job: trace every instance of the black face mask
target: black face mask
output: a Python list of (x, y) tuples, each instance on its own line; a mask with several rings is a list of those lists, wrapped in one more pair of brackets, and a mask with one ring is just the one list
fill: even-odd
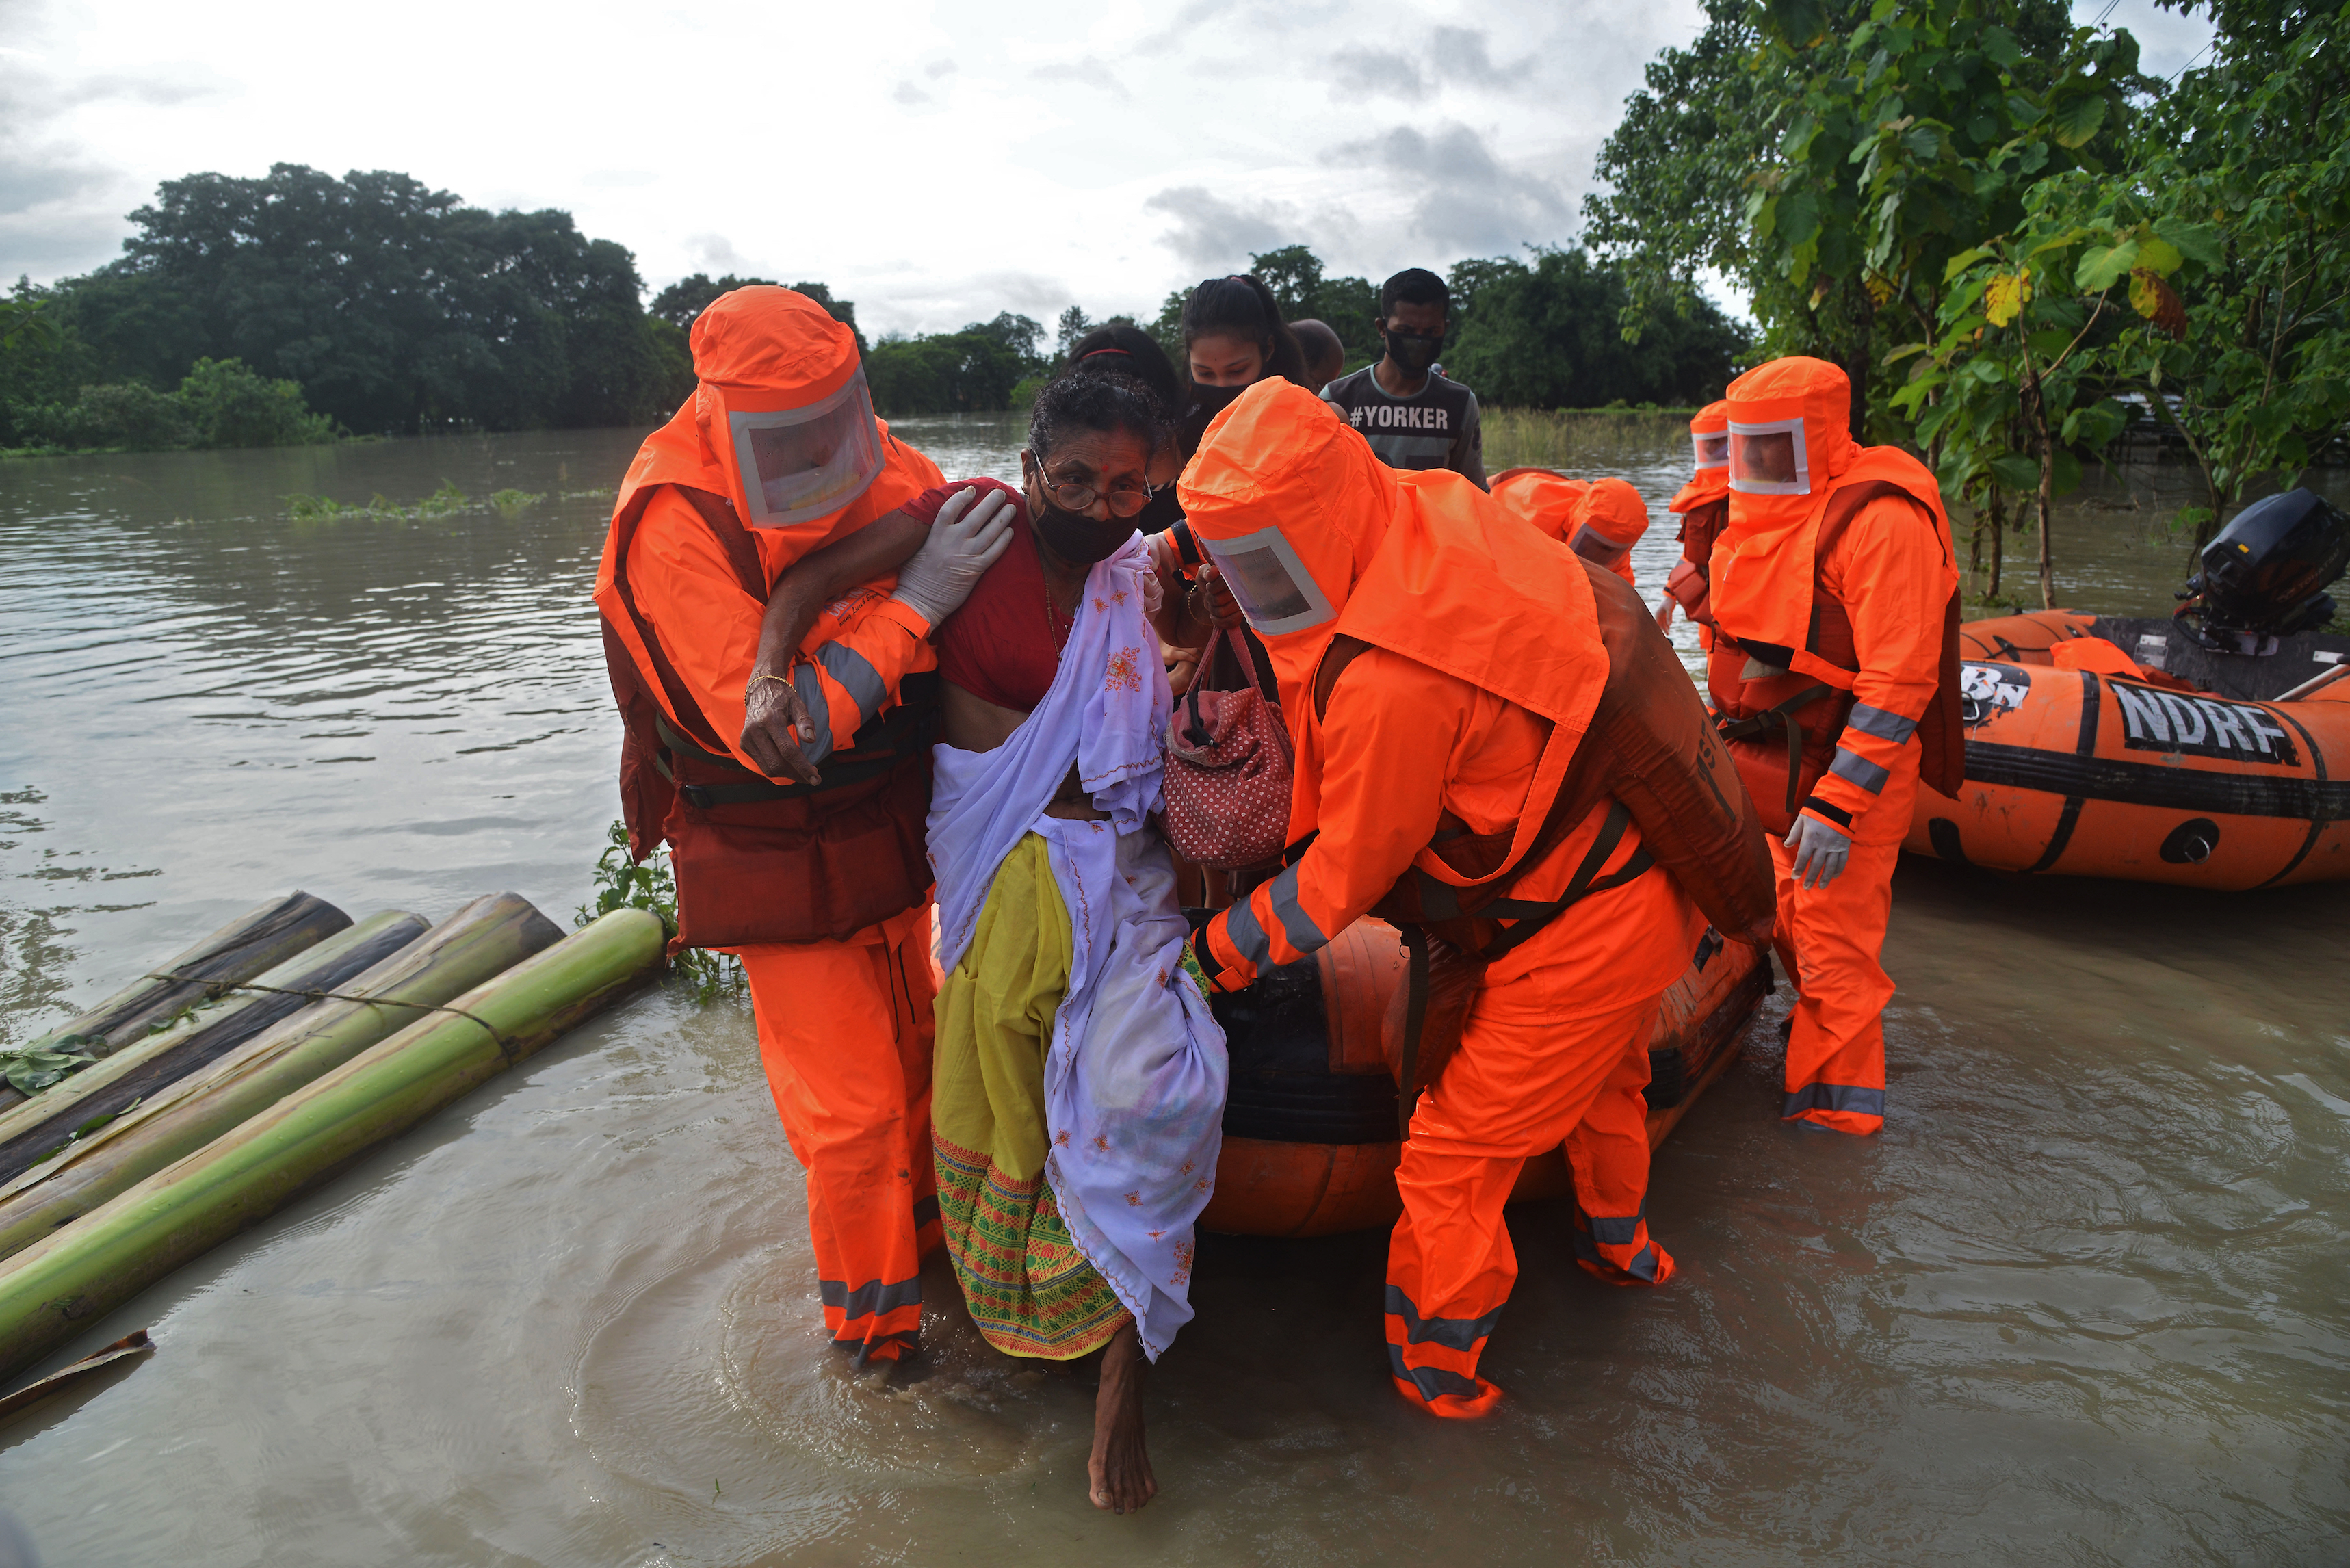
[(1415, 377), (1424, 375), (1436, 361), (1445, 340), (1444, 334), (1426, 335), (1405, 333), (1388, 329), (1383, 333), (1387, 354), (1399, 369)]
[(1140, 513), (1132, 521), (1134, 525), (1147, 535), (1162, 532), (1183, 519), (1184, 515), (1173, 483), (1170, 483), (1155, 493)]
[(1105, 523), (1082, 514), (1069, 512), (1046, 501), (1034, 521), (1044, 544), (1061, 560), (1074, 566), (1088, 566), (1107, 558), (1125, 544), (1136, 527), (1135, 520), (1114, 518)]
[(1202, 425), (1220, 412), (1248, 388), (1244, 386), (1194, 385), (1192, 389), (1192, 412)]

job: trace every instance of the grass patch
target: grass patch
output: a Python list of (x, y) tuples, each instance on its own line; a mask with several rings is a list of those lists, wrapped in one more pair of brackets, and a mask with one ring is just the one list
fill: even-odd
[(1484, 466), (1490, 475), (1519, 465), (1567, 470), (1605, 465), (1628, 444), (1649, 446), (1683, 435), (1695, 409), (1604, 409), (1548, 410), (1516, 408), (1493, 408), (1481, 410)]

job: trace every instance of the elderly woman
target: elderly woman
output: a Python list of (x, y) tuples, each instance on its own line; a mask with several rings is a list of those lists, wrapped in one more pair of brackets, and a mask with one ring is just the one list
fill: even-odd
[[(1081, 363), (1043, 389), (1035, 405), (1013, 541), (938, 637), (946, 740), (937, 750), (929, 840), (937, 881), (941, 971), (931, 1107), (936, 1173), (945, 1242), (974, 1320), (987, 1342), (1009, 1355), (1058, 1360), (1105, 1351), (1089, 1471), (1095, 1505), (1124, 1513), (1156, 1491), (1143, 1444), (1143, 1373), (1188, 1318), (1194, 1220), (1211, 1192), (1227, 1077), (1223, 1042), (1189, 957), (1170, 855), (1156, 826), (1170, 702), (1159, 639), (1202, 641), (1208, 628), (1182, 622), (1169, 570), (1158, 566), (1135, 526), (1173, 438), (1169, 412), (1139, 379)], [(919, 519), (966, 486), (934, 489), (907, 509)]]

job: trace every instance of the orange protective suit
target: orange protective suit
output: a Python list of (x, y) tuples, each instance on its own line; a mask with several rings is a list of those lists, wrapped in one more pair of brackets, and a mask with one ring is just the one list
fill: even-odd
[(1490, 494), (1503, 509), (1559, 542), (1567, 543), (1574, 511), (1591, 488), (1589, 483), (1542, 467), (1513, 467), (1492, 477)]
[(1710, 609), (1719, 636), (1708, 659), (1713, 705), (1728, 716), (1753, 713), (1820, 685), (1849, 711), (1834, 734), (1809, 737), (1835, 748), (1799, 810), (1850, 836), (1852, 847), (1845, 871), (1825, 888), (1798, 886), (1789, 848), (1773, 837), (1780, 909), (1776, 943), (1799, 992), (1785, 1064), (1783, 1116), (1825, 1128), (1866, 1135), (1882, 1126), (1885, 1079), (1882, 1012), (1895, 987), (1879, 962), (1890, 905), (1889, 881), (1920, 783), (1921, 722), (1934, 725), (1936, 785), (1948, 789), (1959, 753), (1943, 742), (1954, 662), (1958, 572), (1937, 485), (1921, 463), (1895, 448), (1858, 448), (1848, 432), (1849, 385), (1842, 369), (1802, 357), (1771, 362), (1740, 378), (1728, 390), (1731, 446), (1728, 523), (1711, 556)]
[[(1586, 570), (1557, 544), (1511, 521), (1487, 494), (1448, 471), (1400, 473), (1382, 466), (1318, 399), (1267, 382), (1247, 391), (1211, 425), (1180, 489), (1191, 529), (1239, 596), (1275, 666), (1297, 759), (1290, 835), (1314, 836), (1291, 866), (1204, 928), (1194, 948), (1212, 984), (1230, 991), (1325, 945), (1410, 873), (1464, 889), (1509, 872), (1534, 838), (1596, 704), (1607, 668)], [(1656, 868), (1587, 897), (1489, 965), (1456, 1050), (1413, 1114), (1398, 1178), (1406, 1210), (1392, 1237), (1386, 1295), (1389, 1370), (1403, 1395), (1440, 1416), (1476, 1416), (1500, 1397), (1475, 1368), (1516, 1273), (1501, 1208), (1524, 1159), (1565, 1144), (1577, 1177), (1579, 1262), (1610, 1282), (1663, 1283), (1673, 1264), (1645, 1227), (1647, 1033), (1661, 992), (1686, 966), (1705, 922), (1670, 874)], [(1511, 900), (1557, 900), (1600, 836), (1603, 806), (1509, 887)], [(1438, 851), (1462, 832), (1507, 836), (1511, 857), (1477, 877), (1451, 867)], [(1337, 637), (1361, 646), (1318, 693), (1323, 656)], [(1599, 867), (1602, 883), (1638, 855), (1638, 830), (1626, 833)]]
[(1565, 542), (1578, 554), (1609, 568), (1637, 587), (1637, 580), (1630, 558), (1631, 549), (1645, 534), (1650, 522), (1646, 505), (1629, 482), (1611, 477), (1594, 482), (1573, 513)]
[(1699, 626), (1700, 647), (1710, 650), (1712, 645), (1711, 616), (1707, 600), (1707, 576), (1713, 542), (1726, 524), (1728, 478), (1728, 401), (1716, 400), (1690, 421), (1693, 458), (1692, 475), (1669, 504), (1668, 511), (1682, 519), (1677, 536), (1683, 547), (1682, 557), (1673, 566), (1665, 584), (1666, 599), (1659, 613), (1659, 625), (1669, 628), (1675, 607), (1682, 607)]
[[(612, 658), (622, 659), (681, 743), (752, 766), (740, 749), (745, 695), (769, 591), (791, 564), (942, 482), (937, 467), (874, 422), (868, 449), (858, 423), (862, 381), (852, 331), (793, 291), (761, 286), (723, 296), (696, 320), (692, 342), (699, 384), (695, 397), (642, 446), (623, 484), (596, 593)], [(928, 904), (917, 880), (903, 909), (840, 940), (730, 942), (748, 972), (764, 1065), (792, 1147), (803, 1168), (825, 1319), (835, 1339), (869, 1359), (892, 1359), (914, 1346), (920, 1321), (919, 1254), (939, 1239), (928, 1124), (932, 994)], [(904, 677), (933, 667), (928, 624), (878, 583), (831, 605), (804, 644), (792, 677), (821, 731), (804, 749), (816, 762), (850, 746), (860, 726), (893, 705)], [(820, 444), (779, 462), (772, 442), (746, 470), (729, 431), (799, 432), (795, 414), (816, 404), (847, 410)], [(702, 894), (680, 877), (681, 919), (757, 936), (763, 918), (736, 884)], [(650, 828), (678, 845), (724, 829), (711, 821), (789, 806), (728, 805), (700, 812), (671, 792)], [(693, 897), (728, 901), (725, 909), (685, 908)], [(660, 787), (648, 766), (633, 781), (639, 789)], [(742, 527), (761, 514), (795, 520)], [(838, 511), (816, 510), (847, 494)]]

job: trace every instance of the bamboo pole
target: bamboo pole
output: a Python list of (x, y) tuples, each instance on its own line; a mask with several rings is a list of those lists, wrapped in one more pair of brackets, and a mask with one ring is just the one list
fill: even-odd
[(261, 975), (250, 983), (277, 991), (233, 991), (169, 1029), (121, 1045), (108, 1057), (0, 1115), (0, 1180), (11, 1179), (64, 1146), (74, 1130), (99, 1117), (111, 1116), (243, 1044), (307, 1004), (299, 991), (338, 989), (422, 936), (428, 923), (416, 915), (388, 910), (343, 930)]
[(380, 1002), (320, 1002), (302, 1010), (201, 1070), (163, 1089), (138, 1108), (68, 1147), (65, 1153), (0, 1186), (0, 1259), (15, 1253), (223, 1134), (423, 1015), (418, 1009), (442, 1005), (561, 940), (562, 932), (520, 896), (509, 893), (477, 899), (406, 949), (340, 988), (346, 993), (380, 998)]
[[(60, 1049), (78, 1047), (100, 1056), (146, 1033), (151, 1027), (205, 995), (203, 981), (245, 981), (352, 924), (350, 918), (328, 903), (298, 890), (276, 900), (255, 907), (172, 959), (150, 966), (150, 971), (97, 1006), (33, 1043), (30, 1048)], [(163, 972), (191, 977), (180, 982), (150, 978)]]
[(386, 1138), (398, 1135), (658, 975), (667, 943), (659, 918), (646, 911), (622, 909), (455, 1000), (467, 1017), (435, 1013), (379, 1044), (195, 1153), (155, 1173), (64, 1231), (48, 1237), (0, 1267), (0, 1376), (23, 1368), (170, 1271), (263, 1219)]

